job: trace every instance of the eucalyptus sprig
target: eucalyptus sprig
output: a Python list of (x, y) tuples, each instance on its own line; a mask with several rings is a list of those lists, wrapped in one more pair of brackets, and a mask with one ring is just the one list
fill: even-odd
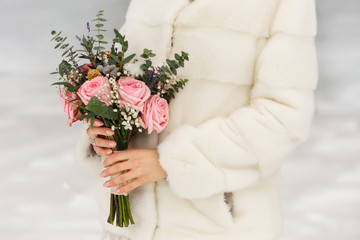
[(145, 48), (143, 51), (143, 52), (140, 56), (145, 59), (145, 63), (140, 66), (141, 69), (145, 71), (147, 69), (152, 66), (152, 63), (151, 58), (156, 56), (157, 55), (153, 53), (152, 50), (150, 50)]
[(104, 32), (107, 30), (103, 29), (104, 25), (104, 21), (105, 22), (108, 20), (103, 17), (103, 10), (100, 10), (96, 16), (96, 18), (91, 21), (96, 21), (95, 27), (96, 29), (92, 31), (96, 31), (97, 33), (98, 34), (94, 36), (97, 38), (95, 41), (99, 45), (93, 48), (97, 51), (96, 54), (98, 56), (100, 52), (101, 51), (105, 49), (106, 48), (100, 45), (102, 44), (106, 44), (109, 42), (102, 40), (104, 39), (104, 35), (102, 35), (102, 32)]

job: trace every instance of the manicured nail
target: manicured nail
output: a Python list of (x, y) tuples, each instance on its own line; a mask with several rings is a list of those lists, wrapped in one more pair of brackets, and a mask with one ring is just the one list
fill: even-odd
[(116, 189), (115, 192), (117, 193), (121, 193), (121, 189)]
[(108, 182), (106, 182), (102, 185), (105, 187), (109, 187), (110, 185), (110, 183)]
[(112, 152), (112, 150), (107, 150), (107, 152), (106, 153), (110, 155)]
[(100, 176), (103, 177), (107, 176), (106, 175), (105, 172), (102, 172)]
[(101, 126), (104, 124), (100, 121), (95, 121), (94, 124), (94, 126)]
[(114, 132), (110, 130), (108, 130), (105, 132), (107, 136), (110, 136), (114, 134)]
[(109, 145), (111, 147), (115, 147), (116, 145), (116, 143), (114, 142), (110, 142)]

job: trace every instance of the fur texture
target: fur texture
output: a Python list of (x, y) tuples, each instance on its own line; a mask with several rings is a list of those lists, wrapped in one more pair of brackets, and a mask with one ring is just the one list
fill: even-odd
[[(277, 183), (281, 166), (288, 155), (296, 146), (307, 139), (314, 110), (314, 90), (317, 85), (317, 60), (314, 42), (316, 27), (315, 0), (196, 0), (191, 3), (187, 0), (133, 0), (130, 5), (124, 26), (120, 29), (130, 41), (129, 52), (139, 54), (145, 46), (157, 53), (153, 63), (162, 64), (165, 59), (182, 50), (189, 53), (190, 60), (180, 72), (179, 78), (190, 78), (189, 84), (170, 104), (170, 121), (165, 131), (158, 136), (142, 136), (133, 140), (133, 147), (158, 147), (161, 164), (168, 174), (168, 179), (139, 189), (131, 195), (138, 212), (137, 224), (130, 230), (115, 229), (105, 223), (106, 228), (137, 240), (196, 240), (274, 239), (281, 233), (281, 209), (279, 204)], [(78, 145), (79, 159), (96, 168), (98, 159), (89, 155), (89, 142), (83, 132)], [(108, 203), (105, 192), (98, 192), (99, 200), (104, 206)]]

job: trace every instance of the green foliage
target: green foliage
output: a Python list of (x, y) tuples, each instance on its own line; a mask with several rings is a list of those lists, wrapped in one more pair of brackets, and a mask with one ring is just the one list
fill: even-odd
[(153, 53), (152, 50), (146, 49), (146, 47), (143, 51), (143, 52), (140, 56), (145, 59), (151, 58), (156, 56), (157, 55)]
[(62, 32), (57, 32), (54, 30), (52, 30), (51, 33), (51, 35), (55, 36), (49, 41), (54, 41), (57, 43), (55, 47), (55, 49), (59, 49), (58, 48), (63, 50), (62, 57), (66, 56), (67, 57), (73, 57), (74, 53), (72, 50), (74, 46), (69, 46), (71, 45), (66, 42), (67, 38), (68, 37), (63, 37), (61, 36)]
[(184, 88), (188, 81), (188, 79), (181, 79), (175, 82), (175, 83), (170, 85), (170, 87), (166, 89), (165, 93), (162, 94), (162, 97), (168, 101), (166, 102), (170, 102), (171, 99), (175, 98), (175, 92), (179, 92), (179, 90)]
[(93, 113), (97, 116), (108, 119), (115, 119), (117, 116), (116, 112), (115, 114), (112, 107), (108, 107), (105, 103), (101, 101), (96, 97), (94, 97), (96, 96), (92, 97), (86, 107), (87, 110)]
[(144, 64), (141, 65), (140, 68), (145, 71), (145, 70), (150, 68), (151, 66), (152, 68), (152, 63), (151, 58), (156, 56), (157, 55), (153, 53), (152, 50), (146, 49), (146, 47), (143, 51), (143, 52), (140, 56), (145, 59), (146, 59)]
[(106, 48), (101, 45), (102, 44), (106, 44), (109, 42), (104, 41), (104, 36), (100, 33), (105, 31), (107, 30), (103, 29), (104, 25), (103, 23), (107, 21), (104, 17), (103, 19), (103, 10), (100, 10), (96, 16), (96, 18), (91, 21), (97, 21), (97, 24), (95, 24), (96, 29), (97, 35), (94, 36), (97, 38), (95, 41), (98, 45), (93, 49), (97, 51), (96, 54), (98, 56), (100, 52)]
[(64, 77), (64, 75), (70, 75), (68, 74), (72, 71), (72, 67), (71, 64), (64, 60), (59, 64), (59, 66), (58, 70), (61, 77)]
[(66, 82), (56, 82), (51, 85), (61, 85), (65, 87), (69, 92), (77, 92), (78, 90), (79, 89)]
[(184, 67), (184, 61), (188, 61), (189, 60), (188, 55), (189, 54), (182, 51), (180, 56), (177, 52), (174, 56), (175, 58), (175, 60), (171, 60), (167, 59), (166, 62), (168, 65), (171, 73), (175, 75), (177, 75), (177, 69), (181, 67)]

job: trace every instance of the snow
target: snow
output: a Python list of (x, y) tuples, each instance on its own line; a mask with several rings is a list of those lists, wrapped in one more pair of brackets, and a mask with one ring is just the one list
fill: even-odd
[[(98, 10), (105, 9), (108, 29), (121, 26), (129, 0), (117, 1), (71, 0), (55, 1), (36, 0), (32, 1), (2, 0), (0, 18), (1, 42), (0, 77), (3, 90), (0, 103), (0, 155), (3, 159), (0, 163), (0, 239), (25, 240), (65, 239), (70, 240), (92, 240), (100, 239), (102, 230), (97, 218), (98, 214), (97, 205), (90, 190), (92, 177), (76, 163), (74, 156), (74, 145), (81, 122), (68, 128), (55, 88), (49, 85), (57, 79), (47, 73), (54, 70), (59, 60), (60, 52), (53, 50), (53, 43), (49, 42), (51, 29), (61, 30), (69, 36), (81, 33), (86, 34), (86, 21), (92, 20)], [(317, 108), (309, 140), (297, 148), (282, 168), (282, 180), (280, 186), (282, 202), (284, 228), (281, 240), (317, 240), (360, 239), (360, 160), (360, 103), (357, 99), (360, 88), (360, 54), (360, 32), (358, 26), (360, 22), (360, 2), (356, 0), (347, 0), (345, 5), (341, 0), (318, 0), (318, 33), (317, 42), (320, 76), (319, 86), (316, 92)], [(109, 31), (106, 36), (111, 37), (113, 32)]]

